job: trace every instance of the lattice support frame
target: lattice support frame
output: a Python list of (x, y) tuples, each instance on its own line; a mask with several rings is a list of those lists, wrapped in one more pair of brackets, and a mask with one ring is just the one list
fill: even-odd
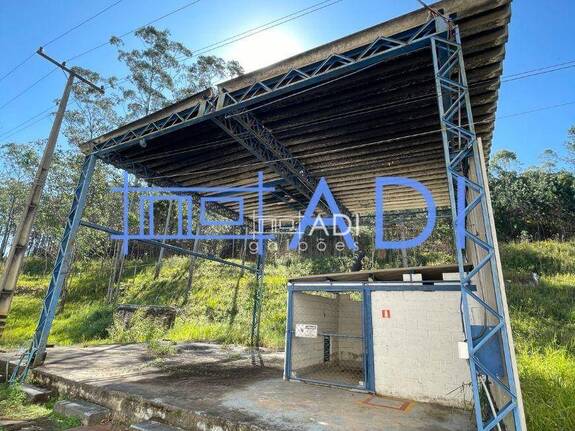
[[(436, 17), (437, 24), (446, 30), (443, 36), (431, 37), (431, 44), (443, 144), (447, 170), (448, 184), (452, 211), (453, 225), (457, 225), (459, 218), (463, 220), (464, 238), (456, 238), (461, 285), (463, 324), (468, 347), (476, 423), (479, 431), (487, 431), (504, 424), (518, 431), (526, 429), (521, 396), (514, 354), (501, 271), (489, 198), (488, 185), (483, 169), (482, 153), (474, 128), (470, 97), (465, 71), (463, 52), (458, 27), (446, 24)], [(491, 408), (480, 394), (481, 380), (487, 377), (498, 391), (508, 395), (509, 401), (492, 412), (488, 420), (484, 421), (482, 411)], [(504, 372), (503, 379), (495, 373), (479, 358), (489, 341), (498, 340), (502, 354), (500, 359)], [(496, 322), (493, 326), (486, 326), (481, 336), (473, 338), (470, 303), (478, 304), (483, 312)], [(487, 276), (492, 281), (494, 301), (493, 306), (470, 289), (472, 277)], [(465, 259), (464, 250), (467, 242), (483, 250), (483, 256), (468, 274), (464, 269)], [(473, 210), (481, 211), (481, 220), (485, 230), (483, 239), (469, 229), (468, 217)]]
[(95, 155), (87, 155), (83, 163), (80, 176), (66, 224), (53, 270), (50, 283), (45, 296), (36, 329), (30, 347), (20, 358), (18, 364), (14, 369), (10, 379), (11, 382), (24, 381), (31, 367), (43, 364), (47, 341), (55, 315), (65, 279), (68, 273), (71, 262), (71, 255), (74, 241), (86, 203), (89, 187), (94, 170), (96, 159)]

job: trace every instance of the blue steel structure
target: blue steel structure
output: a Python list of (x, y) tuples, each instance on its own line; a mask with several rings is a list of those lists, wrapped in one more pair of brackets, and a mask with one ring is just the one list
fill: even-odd
[[(301, 163), (250, 112), (250, 108), (273, 102), (283, 96), (305, 91), (366, 70), (391, 58), (417, 50), (431, 48), (449, 184), (449, 193), (455, 224), (457, 204), (465, 206), (465, 215), (480, 207), (486, 232), (484, 241), (466, 229), (466, 238), (486, 251), (486, 255), (469, 274), (464, 273), (465, 255), (459, 248), (457, 256), (461, 271), (461, 284), (464, 326), (468, 341), (477, 426), (480, 431), (487, 431), (506, 421), (509, 428), (508, 416), (513, 418), (512, 428), (516, 430), (524, 430), (522, 406), (515, 372), (504, 302), (498, 276), (499, 264), (495, 249), (494, 228), (489, 216), (485, 179), (481, 171), (481, 155), (474, 129), (460, 38), (457, 27), (443, 17), (435, 17), (421, 25), (390, 37), (379, 37), (367, 45), (339, 54), (333, 54), (321, 61), (291, 70), (284, 74), (260, 81), (240, 90), (209, 95), (196, 104), (103, 141), (94, 142), (84, 165), (42, 312), (32, 345), (20, 360), (21, 369), (13, 374), (12, 380), (20, 380), (25, 377), (31, 365), (41, 363), (42, 359), (38, 354), (44, 347), (51, 325), (60, 293), (63, 279), (69, 265), (70, 245), (78, 228), (94, 163), (96, 158), (122, 165), (144, 179), (154, 177), (155, 173), (140, 165), (124, 159), (116, 151), (138, 145), (154, 145), (153, 139), (206, 120), (211, 120), (260, 160), (271, 164), (274, 170), (304, 196), (309, 196), (316, 182)], [(479, 379), (486, 377), (511, 398), (503, 407), (485, 424), (482, 415), (484, 401), (480, 395)], [(479, 353), (487, 342), (496, 338), (502, 347), (505, 376), (496, 376), (478, 360)], [(483, 331), (480, 340), (472, 336), (468, 303), (469, 297), (481, 304), (488, 313), (497, 319), (496, 325)], [(492, 307), (470, 289), (471, 278), (491, 270), (496, 302)], [(259, 338), (259, 316), (263, 291), (263, 255), (256, 264), (257, 284), (254, 294), (254, 308), (252, 330), (252, 340), (256, 346)], [(467, 204), (461, 190), (457, 199), (454, 180), (478, 194)], [(238, 215), (222, 205), (221, 211), (234, 219)], [(475, 179), (470, 178), (469, 165), (475, 170)]]
[[(499, 425), (512, 423), (515, 430), (523, 430), (521, 397), (516, 379), (517, 374), (513, 363), (509, 330), (500, 278), (500, 264), (495, 247), (494, 227), (490, 212), (487, 180), (484, 176), (482, 155), (474, 127), (469, 90), (466, 77), (462, 46), (458, 28), (436, 18), (439, 27), (445, 29), (442, 33), (431, 38), (431, 45), (444, 151), (448, 177), (448, 184), (454, 227), (457, 222), (459, 211), (464, 213), (464, 238), (456, 238), (457, 254), (461, 284), (463, 321), (468, 347), (477, 426), (479, 431), (488, 431)], [(482, 414), (482, 399), (480, 393), (480, 379), (485, 377), (509, 398), (504, 404), (485, 421)], [(504, 375), (498, 375), (481, 361), (480, 355), (491, 340), (497, 337), (503, 351)], [(480, 336), (476, 336), (472, 331), (470, 300), (496, 319), (496, 325), (483, 327)], [(493, 286), (495, 304), (490, 304), (471, 290), (471, 280), (475, 277), (485, 277), (486, 271)], [(484, 255), (467, 274), (464, 268), (465, 260), (464, 252), (467, 241), (484, 250)], [(476, 209), (480, 212), (485, 232), (483, 239), (469, 228), (468, 216)]]
[(56, 311), (65, 278), (70, 266), (71, 249), (78, 229), (86, 202), (90, 181), (94, 170), (96, 159), (95, 155), (90, 155), (85, 158), (69, 215), (67, 220), (47, 292), (44, 299), (39, 320), (30, 346), (26, 352), (21, 356), (17, 367), (15, 367), (10, 381), (23, 381), (26, 377), (30, 367), (42, 363), (47, 340)]

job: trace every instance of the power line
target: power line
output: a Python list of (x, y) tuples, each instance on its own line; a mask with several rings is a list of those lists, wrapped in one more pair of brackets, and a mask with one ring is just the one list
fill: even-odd
[[(94, 19), (118, 4), (124, 0), (117, 0), (112, 4), (101, 10), (95, 14), (76, 25), (57, 36), (42, 45), (44, 47), (45, 47), (60, 39), (73, 31)], [(0, 77), (0, 82), (12, 74), (31, 59), (33, 58), (36, 53), (34, 51), (26, 58)]]
[(213, 43), (193, 51), (193, 55), (181, 58), (180, 61), (184, 61), (198, 55), (204, 54), (236, 42), (243, 39), (248, 38), (256, 34), (302, 17), (341, 2), (344, 0), (324, 0), (307, 7), (294, 12), (243, 32), (229, 37), (218, 42)]
[(522, 72), (519, 72), (512, 74), (505, 75), (505, 78), (511, 78), (516, 76), (523, 75), (528, 73), (537, 72), (547, 69), (555, 68), (556, 67), (568, 65), (575, 64), (575, 60), (570, 60), (568, 61), (552, 65), (541, 67)]
[[(408, 99), (379, 105), (375, 107), (367, 108), (361, 108), (357, 110), (342, 114), (337, 114), (337, 119), (336, 116), (292, 127), (287, 129), (288, 130), (319, 124), (348, 116), (364, 114), (375, 112), (390, 107), (396, 107), (437, 97), (434, 92), (425, 94)], [(542, 71), (558, 66), (555, 65), (538, 68), (503, 76), (501, 82), (508, 82), (512, 80), (507, 78), (515, 77), (513, 80), (528, 78), (534, 76), (531, 72)], [(528, 111), (502, 116), (497, 118), (506, 118), (549, 109), (575, 104), (575, 102), (567, 102), (567, 103), (548, 106)], [(243, 112), (249, 112), (253, 110), (267, 106), (293, 96), (301, 94), (301, 91), (259, 106)], [(481, 85), (484, 81), (479, 81), (470, 85), (470, 87)], [(575, 63), (575, 61), (571, 62), (566, 62), (558, 64), (560, 66)], [(34, 123), (11, 134), (18, 133), (36, 123)], [(20, 124), (23, 124), (36, 118), (32, 117)], [(553, 72), (559, 69), (555, 69), (544, 72), (547, 73)], [(20, 126), (16, 126), (8, 132), (10, 132)], [(307, 91), (317, 88), (316, 87), (304, 90)], [(347, 77), (347, 74), (342, 77)], [(201, 148), (195, 148), (196, 150)]]
[[(193, 52), (192, 56), (184, 56), (177, 59), (177, 61), (185, 61), (199, 55), (204, 54), (228, 45), (283, 24), (328, 7), (343, 1), (344, 0), (323, 0), (307, 7), (295, 11), (289, 14), (252, 28), (240, 33), (228, 37), (192, 51)], [(118, 80), (118, 82), (123, 82), (129, 79), (130, 75), (126, 75)]]
[(34, 51), (32, 54), (31, 54), (22, 61), (15, 66), (3, 75), (0, 78), (0, 82), (2, 81), (9, 76), (18, 69), (26, 63), (32, 58), (34, 57), (35, 53)]
[(2, 133), (0, 133), (0, 139), (3, 139), (4, 136), (8, 134), (10, 136), (15, 133), (19, 132), (31, 126), (31, 125), (24, 127), (20, 130), (16, 130), (33, 120), (46, 113), (54, 108), (54, 104), (41, 112), (33, 116), (22, 122), (10, 129)]
[(25, 130), (42, 121), (47, 118), (49, 118), (52, 114), (53, 113), (48, 113), (37, 120), (18, 130), (14, 131), (14, 132), (2, 137), (0, 139), (5, 140), (12, 136)]
[(98, 12), (92, 16), (86, 19), (73, 27), (69, 29), (42, 45), (42, 47), (46, 47), (56, 41), (60, 39), (68, 34), (99, 16), (115, 6), (122, 2), (124, 0), (118, 0), (113, 3)]
[[(562, 70), (573, 68), (575, 67), (575, 64), (574, 64), (566, 66), (560, 67), (555, 68), (551, 70), (544, 70), (539, 72), (533, 73), (528, 73), (527, 71), (525, 75), (524, 75), (506, 79), (502, 79), (502, 82), (508, 82), (517, 80), (545, 74)], [(552, 66), (548, 67), (551, 68)]]
[(0, 106), (0, 110), (1, 110), (19, 98), (30, 90), (42, 81), (55, 72), (58, 68), (57, 67), (52, 69), (52, 70), (41, 77), (34, 82), (23, 90), (17, 94)]
[(540, 107), (525, 111), (509, 114), (497, 117), (497, 119), (502, 119), (514, 117), (528, 114), (538, 112), (545, 111), (551, 109), (567, 106), (571, 105), (575, 105), (575, 101), (572, 101), (568, 102), (557, 104)]
[[(207, 52), (230, 44), (264, 31), (320, 10), (344, 0), (323, 0), (307, 7), (298, 10), (258, 26), (216, 42), (198, 49), (198, 51)], [(174, 10), (155, 19), (144, 25), (118, 36), (121, 38), (133, 33), (139, 29), (147, 26), (176, 13), (199, 2), (201, 0), (194, 0)], [(55, 69), (43, 76), (37, 81), (23, 90), (17, 95), (0, 106), (0, 110), (20, 97), (52, 73)], [(72, 57), (66, 61), (70, 61), (111, 43), (108, 41), (83, 52)], [(125, 81), (129, 75), (120, 79), (119, 81)]]
[[(182, 6), (171, 11), (159, 17), (152, 20), (145, 24), (124, 33), (117, 38), (121, 38), (120, 39), (133, 33), (143, 28), (153, 24), (168, 17), (189, 7), (199, 2), (201, 0), (194, 0), (187, 3)], [(89, 49), (71, 57), (66, 60), (66, 62), (73, 60), (92, 52), (102, 47), (109, 45), (111, 43), (109, 39), (108, 41), (95, 46)]]
[[(344, 0), (325, 0), (253, 28), (208, 45), (198, 49), (195, 54), (199, 51), (207, 52), (227, 45), (284, 23), (332, 5)], [(569, 61), (502, 76), (501, 83), (522, 79), (575, 67), (575, 60)], [(266, 104), (255, 107), (247, 111), (255, 110), (314, 89), (333, 81), (329, 81), (270, 102)], [(392, 103), (391, 105), (400, 106), (400, 105), (435, 97), (434, 93), (429, 93), (429, 95), (424, 95), (401, 102)], [(201, 0), (195, 0), (156, 19), (145, 25), (148, 25), (186, 8), (200, 1)], [(19, 97), (49, 75), (46, 75), (0, 107), (0, 109)], [(345, 78), (375, 65), (375, 64), (369, 66), (336, 78), (337, 80)], [(489, 80), (482, 80), (471, 84), (470, 87), (478, 86)], [(383, 106), (371, 109), (367, 109), (366, 113), (381, 109)], [(129, 76), (125, 76), (118, 81), (125, 81)], [(138, 29), (125, 33), (122, 37), (137, 30)], [(83, 53), (71, 58), (76, 58), (85, 54)], [(192, 57), (183, 57), (184, 60)]]

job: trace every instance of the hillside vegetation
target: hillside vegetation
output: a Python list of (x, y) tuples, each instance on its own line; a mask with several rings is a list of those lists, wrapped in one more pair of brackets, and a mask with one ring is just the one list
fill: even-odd
[[(175, 326), (165, 334), (154, 330), (135, 330), (131, 332), (113, 330), (112, 306), (104, 302), (107, 280), (102, 280), (101, 262), (80, 262), (70, 282), (65, 307), (56, 318), (49, 342), (62, 345), (120, 342), (148, 342), (160, 338), (176, 341), (201, 340), (244, 344), (248, 342), (251, 313), (251, 293), (254, 286), (252, 275), (246, 274), (239, 279), (239, 270), (204, 261), (199, 263), (194, 280), (191, 298), (185, 306), (179, 299), (186, 286), (188, 258), (172, 257), (166, 260), (159, 278), (153, 281), (153, 265), (139, 260), (126, 270), (123, 277), (121, 302), (128, 303), (173, 305), (180, 308)], [(525, 404), (530, 430), (560, 430), (575, 429), (575, 243), (541, 242), (502, 244), (501, 250)], [(286, 297), (285, 288), (288, 277), (348, 268), (348, 259), (329, 258), (311, 260), (283, 259), (266, 266), (264, 306), (261, 327), (263, 345), (281, 349), (284, 339)], [(39, 274), (43, 266), (28, 262), (26, 273), (22, 275), (7, 329), (1, 343), (13, 347), (25, 345), (34, 330), (48, 276)], [(533, 279), (533, 271), (540, 275), (538, 285)]]

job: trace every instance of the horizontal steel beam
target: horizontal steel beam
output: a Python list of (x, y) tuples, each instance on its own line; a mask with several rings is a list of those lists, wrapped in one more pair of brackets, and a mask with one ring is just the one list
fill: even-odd
[[(252, 266), (240, 264), (223, 259), (213, 255), (200, 253), (181, 247), (155, 240), (149, 239), (139, 239), (135, 238), (134, 240), (147, 244), (171, 250), (177, 252), (212, 261), (214, 261), (225, 265), (239, 268), (250, 271), (255, 273), (257, 270), (255, 266)], [(121, 232), (111, 228), (87, 221), (81, 221), (79, 225), (114, 235), (121, 235)]]

